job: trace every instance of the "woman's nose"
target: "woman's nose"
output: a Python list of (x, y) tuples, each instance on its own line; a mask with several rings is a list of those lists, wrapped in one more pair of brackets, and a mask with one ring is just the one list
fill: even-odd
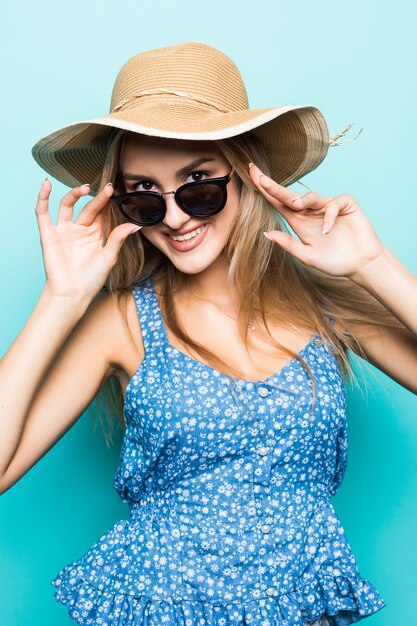
[(172, 229), (180, 229), (190, 218), (178, 205), (175, 199), (174, 194), (168, 194), (164, 195), (166, 204), (166, 214), (164, 218), (163, 223), (167, 226)]

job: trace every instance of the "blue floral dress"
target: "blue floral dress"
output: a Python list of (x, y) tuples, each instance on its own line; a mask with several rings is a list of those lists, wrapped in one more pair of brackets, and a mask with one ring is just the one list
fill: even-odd
[(301, 626), (322, 616), (323, 624), (347, 626), (385, 607), (385, 602), (373, 585), (360, 575), (346, 536), (329, 498), (336, 493), (345, 473), (347, 458), (346, 392), (332, 347), (315, 334), (299, 354), (308, 362), (317, 382), (315, 407), (311, 403), (312, 384), (305, 369), (295, 357), (277, 373), (257, 383), (232, 378), (186, 355), (169, 344), (153, 283), (149, 279), (133, 287), (145, 348), (145, 358), (127, 386), (124, 411), (126, 427), (114, 485), (123, 501), (130, 506), (130, 518), (116, 522), (79, 560), (64, 567), (51, 584), (56, 588), (54, 597), (68, 608), (70, 618), (82, 626)]

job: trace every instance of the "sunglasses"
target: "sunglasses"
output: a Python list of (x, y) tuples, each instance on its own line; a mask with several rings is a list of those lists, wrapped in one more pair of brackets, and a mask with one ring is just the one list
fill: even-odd
[(225, 206), (227, 199), (227, 186), (234, 172), (234, 167), (226, 176), (187, 183), (181, 186), (175, 191), (162, 192), (144, 191), (135, 191), (113, 196), (109, 198), (114, 202), (126, 219), (143, 227), (153, 226), (162, 222), (166, 214), (166, 203), (164, 196), (173, 193), (177, 204), (187, 215), (200, 219), (210, 217), (220, 212)]

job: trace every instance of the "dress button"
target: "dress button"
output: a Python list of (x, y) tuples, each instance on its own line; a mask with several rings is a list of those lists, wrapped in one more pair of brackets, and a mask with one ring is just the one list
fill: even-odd
[(263, 533), (269, 533), (270, 531), (270, 526), (266, 524), (261, 526), (261, 529)]
[(269, 450), (269, 448), (264, 446), (262, 446), (257, 449), (259, 455), (264, 456), (268, 454)]
[(258, 394), (262, 397), (267, 397), (269, 393), (268, 389), (264, 387), (262, 387), (258, 390)]
[(314, 338), (312, 343), (314, 344), (312, 345), (318, 346), (322, 344), (322, 340), (320, 338), (316, 337), (317, 338)]
[(273, 596), (277, 595), (277, 592), (275, 588), (271, 587), (266, 589), (266, 594), (269, 596)]

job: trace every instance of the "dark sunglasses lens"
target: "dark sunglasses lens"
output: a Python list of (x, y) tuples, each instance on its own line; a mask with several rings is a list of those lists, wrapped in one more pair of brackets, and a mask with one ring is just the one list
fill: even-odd
[(209, 216), (224, 206), (226, 198), (226, 190), (222, 187), (216, 184), (206, 184), (202, 183), (183, 189), (179, 194), (179, 200), (183, 208), (197, 217), (205, 217)]
[(121, 202), (121, 206), (128, 218), (139, 222), (144, 226), (152, 226), (159, 223), (163, 219), (165, 211), (164, 209), (165, 205), (161, 197), (149, 195), (146, 192), (142, 195), (128, 198)]

